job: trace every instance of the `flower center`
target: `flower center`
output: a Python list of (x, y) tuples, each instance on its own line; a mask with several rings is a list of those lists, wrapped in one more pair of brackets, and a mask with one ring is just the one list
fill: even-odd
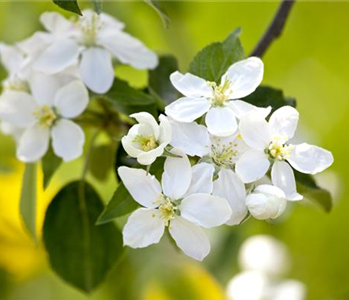
[(29, 88), (27, 83), (22, 80), (17, 76), (14, 76), (8, 79), (3, 82), (3, 88), (7, 90), (14, 91), (22, 91), (26, 92), (29, 91)]
[(161, 194), (159, 198), (159, 200), (161, 203), (158, 208), (161, 214), (161, 218), (165, 220), (165, 226), (168, 226), (170, 221), (174, 219), (176, 215), (176, 213), (178, 209), (176, 205), (172, 202), (170, 198), (166, 197), (165, 196)]
[(78, 23), (78, 25), (81, 29), (83, 34), (83, 44), (88, 47), (93, 46), (96, 44), (96, 37), (97, 33), (100, 28), (100, 24), (98, 15), (92, 15), (91, 18), (86, 18)]
[(214, 162), (217, 166), (226, 167), (227, 167), (231, 166), (235, 164), (234, 159), (238, 154), (238, 149), (237, 151), (238, 143), (233, 141), (232, 141), (226, 144), (221, 144), (221, 139), (217, 138), (216, 140), (215, 138), (215, 142), (211, 147), (211, 156)]
[(232, 91), (230, 89), (230, 82), (227, 78), (222, 85), (216, 86), (218, 85), (214, 82), (207, 82), (208, 86), (212, 88), (213, 95), (211, 99), (211, 102), (213, 106), (224, 106), (225, 102), (230, 99), (229, 98), (232, 93)]
[(147, 152), (152, 150), (158, 147), (158, 144), (154, 136), (148, 136), (136, 135), (133, 141), (136, 143), (138, 143), (143, 151)]
[(34, 115), (37, 119), (39, 123), (40, 124), (45, 127), (51, 127), (56, 119), (57, 119), (57, 116), (53, 109), (49, 106), (47, 105), (43, 105), (36, 110), (34, 111)]
[(284, 139), (280, 137), (274, 137), (267, 150), (268, 154), (273, 158), (277, 160), (286, 160), (290, 158), (291, 153), (294, 148), (294, 146), (290, 145), (287, 144), (285, 139)]

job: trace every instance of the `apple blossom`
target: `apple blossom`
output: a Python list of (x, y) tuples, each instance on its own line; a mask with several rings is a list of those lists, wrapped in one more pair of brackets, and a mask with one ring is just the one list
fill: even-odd
[[(210, 252), (210, 243), (201, 227), (209, 228), (224, 224), (230, 217), (231, 210), (226, 200), (219, 197), (210, 195), (212, 191), (211, 181), (207, 173), (193, 170), (186, 155), (178, 149), (172, 149), (172, 153), (181, 157), (167, 157), (164, 166), (161, 186), (156, 178), (144, 170), (125, 167), (119, 167), (118, 172), (124, 184), (134, 199), (143, 206), (131, 214), (123, 230), (124, 244), (134, 248), (142, 248), (159, 242), (166, 227), (180, 249), (187, 255), (200, 261)], [(195, 178), (193, 181), (193, 173)]]
[(251, 215), (255, 218), (261, 220), (274, 219), (280, 216), (284, 211), (286, 207), (287, 201), (285, 193), (281, 189), (271, 185), (260, 185), (255, 188), (253, 192), (247, 196), (246, 201), (246, 205)]
[(296, 192), (296, 187), (294, 173), (291, 166), (300, 172), (308, 174), (316, 174), (328, 168), (333, 162), (333, 157), (331, 152), (319, 147), (305, 143), (297, 145), (292, 145), (289, 141), (294, 135), (297, 125), (299, 117), (297, 110), (289, 106), (284, 106), (275, 111), (271, 116), (268, 123), (263, 115), (253, 112), (248, 113), (240, 119), (239, 130), (245, 143), (252, 148), (244, 153), (236, 164), (236, 171), (240, 178), (246, 183), (254, 182), (264, 176), (267, 172), (272, 164), (271, 176), (273, 184), (283, 190), (288, 200), (299, 200), (303, 197)]
[(114, 71), (112, 62), (112, 58), (116, 58), (119, 62), (130, 65), (138, 69), (151, 69), (155, 68), (158, 62), (157, 56), (143, 45), (139, 40), (122, 31), (125, 25), (112, 17), (104, 13), (98, 15), (94, 12), (90, 10), (86, 10), (81, 18), (76, 22), (69, 21), (59, 14), (54, 12), (47, 12), (41, 15), (41, 21), (44, 26), (51, 35), (48, 47), (43, 51), (35, 63), (34, 68), (39, 71), (49, 74), (54, 74), (60, 72), (73, 65), (78, 64), (80, 74), (83, 81), (89, 89), (97, 93), (102, 94), (108, 91), (112, 86), (114, 79)]
[(139, 112), (141, 113), (132, 114), (131, 117), (137, 119), (138, 124), (132, 126), (127, 135), (122, 138), (122, 145), (129, 156), (136, 158), (139, 163), (143, 165), (151, 165), (156, 159), (156, 158), (162, 155), (166, 147), (169, 143), (171, 139), (171, 128), (168, 120), (164, 115), (160, 115), (160, 124), (158, 125), (155, 119), (151, 114), (144, 112)]
[(69, 119), (77, 117), (84, 111), (88, 104), (88, 93), (82, 82), (75, 80), (71, 81), (71, 77), (61, 76), (51, 76), (40, 74), (35, 74), (30, 78), (29, 82), (31, 93), (19, 91), (11, 91), (7, 92), (6, 97), (0, 101), (0, 117), (6, 122), (14, 126), (23, 130), (23, 132), (18, 139), (17, 152), (17, 156), (21, 161), (28, 162), (36, 161), (43, 157), (48, 149), (49, 145), (50, 135), (52, 138), (52, 144), (55, 154), (60, 157), (65, 161), (73, 160), (82, 154), (84, 141), (84, 134), (81, 127)]
[(226, 73), (222, 76), (220, 86), (213, 82), (209, 82), (190, 73), (182, 74), (178, 72), (171, 74), (170, 79), (174, 87), (185, 96), (167, 106), (165, 111), (168, 116), (177, 121), (182, 122), (189, 123), (206, 114), (205, 121), (209, 132), (214, 135), (221, 136), (228, 136), (234, 133), (238, 127), (236, 119), (241, 117), (249, 111), (259, 111), (267, 116), (270, 112), (270, 108), (259, 108), (238, 99), (242, 98), (252, 93), (258, 86), (261, 82), (263, 77), (263, 63), (258, 57), (250, 57), (250, 58), (240, 61), (230, 66)]

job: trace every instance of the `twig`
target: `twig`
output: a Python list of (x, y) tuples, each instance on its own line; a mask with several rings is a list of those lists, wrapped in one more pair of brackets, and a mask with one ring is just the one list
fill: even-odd
[(274, 17), (274, 18), (269, 27), (255, 48), (249, 56), (255, 56), (262, 57), (265, 53), (273, 41), (278, 38), (281, 34), (284, 28), (286, 21), (295, 2), (295, 0), (282, 0), (278, 10)]

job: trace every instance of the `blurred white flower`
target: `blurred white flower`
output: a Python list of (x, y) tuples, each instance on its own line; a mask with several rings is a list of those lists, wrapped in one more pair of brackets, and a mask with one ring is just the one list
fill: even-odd
[(289, 269), (289, 262), (290, 260), (288, 251), (285, 245), (278, 240), (271, 236), (267, 235), (257, 235), (247, 238), (239, 249), (238, 260), (240, 266), (243, 270), (252, 271), (257, 271), (272, 277), (276, 277), (284, 275)]
[(244, 153), (236, 164), (236, 171), (240, 178), (246, 183), (251, 183), (263, 177), (269, 169), (270, 165), (272, 164), (271, 176), (273, 184), (283, 190), (288, 200), (301, 200), (302, 196), (297, 193), (294, 173), (290, 165), (297, 170), (303, 173), (310, 174), (316, 174), (328, 168), (333, 162), (333, 156), (330, 152), (322, 148), (304, 143), (297, 145), (293, 145), (288, 142), (294, 135), (298, 123), (299, 115), (297, 110), (289, 106), (284, 106), (275, 111), (271, 116), (268, 123), (263, 115), (253, 112), (244, 115), (240, 120), (239, 129), (245, 143), (252, 148)]
[(159, 125), (151, 114), (144, 112), (139, 112), (141, 113), (132, 114), (131, 117), (137, 119), (138, 124), (132, 126), (127, 135), (122, 138), (122, 145), (129, 156), (136, 158), (139, 163), (143, 165), (150, 165), (155, 161), (157, 157), (163, 155), (164, 150), (171, 140), (171, 128), (168, 119), (163, 115), (159, 115), (160, 123)]
[(72, 82), (70, 77), (60, 76), (51, 76), (40, 74), (36, 74), (31, 77), (29, 82), (31, 93), (15, 91), (10, 91), (3, 95), (0, 104), (0, 116), (2, 120), (24, 131), (18, 138), (17, 153), (18, 159), (25, 162), (33, 162), (38, 160), (43, 157), (48, 149), (51, 136), (54, 153), (65, 161), (73, 160), (82, 154), (84, 141), (84, 134), (80, 126), (69, 120), (78, 116), (86, 109), (89, 100), (87, 90), (82, 82), (74, 80)]
[(161, 185), (155, 177), (149, 174), (144, 170), (121, 167), (117, 170), (124, 184), (134, 199), (143, 206), (131, 214), (123, 230), (124, 244), (134, 248), (146, 247), (159, 242), (166, 227), (180, 249), (188, 256), (201, 261), (210, 251), (210, 244), (208, 239), (201, 227), (210, 228), (224, 224), (230, 217), (231, 210), (226, 200), (209, 194), (212, 188), (211, 181), (203, 176), (199, 179), (201, 172), (195, 172), (195, 180), (192, 180), (193, 176), (189, 160), (185, 154), (177, 149), (173, 149), (172, 153), (180, 157), (168, 157), (165, 162)]
[(281, 189), (271, 185), (259, 185), (254, 189), (252, 193), (247, 196), (246, 201), (246, 205), (251, 215), (255, 218), (261, 220), (274, 219), (280, 216), (284, 211), (286, 207), (287, 201), (285, 193)]
[(49, 74), (54, 74), (60, 72), (73, 65), (78, 64), (80, 74), (83, 81), (90, 90), (101, 94), (107, 92), (112, 86), (114, 79), (114, 71), (112, 58), (116, 58), (119, 62), (130, 65), (138, 69), (152, 69), (156, 67), (158, 63), (158, 59), (155, 53), (146, 48), (139, 40), (122, 31), (125, 25), (112, 17), (104, 13), (98, 15), (94, 12), (90, 10), (86, 10), (81, 18), (76, 22), (72, 22), (66, 19), (60, 14), (53, 12), (47, 12), (41, 15), (41, 21), (47, 31), (51, 34), (48, 39), (49, 45), (41, 54), (35, 63), (34, 68), (39, 71)]
[(209, 82), (190, 73), (182, 74), (178, 72), (171, 74), (170, 79), (174, 87), (185, 96), (165, 107), (165, 111), (168, 116), (179, 122), (189, 123), (206, 114), (205, 121), (210, 133), (217, 136), (228, 136), (234, 133), (238, 127), (236, 119), (241, 117), (249, 111), (257, 111), (266, 116), (270, 113), (270, 108), (259, 108), (245, 102), (238, 100), (252, 93), (258, 86), (261, 82), (263, 77), (263, 63), (258, 57), (250, 57), (250, 58), (240, 61), (232, 65), (222, 77), (220, 86), (213, 82)]
[(286, 246), (276, 239), (271, 236), (265, 235), (257, 235), (251, 237), (244, 242), (240, 248), (238, 257), (238, 261), (241, 268), (242, 272), (233, 277), (229, 282), (226, 289), (228, 300), (306, 300), (306, 286), (302, 283), (296, 280), (291, 279), (283, 280), (282, 277), (289, 269), (290, 260)]

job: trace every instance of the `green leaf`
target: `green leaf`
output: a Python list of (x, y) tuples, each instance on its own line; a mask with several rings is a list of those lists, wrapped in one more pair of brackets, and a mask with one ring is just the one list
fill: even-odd
[(297, 192), (304, 196), (306, 198), (319, 206), (326, 212), (330, 212), (332, 208), (333, 204), (332, 197), (329, 191), (323, 189), (317, 185), (315, 179), (310, 175), (301, 173), (295, 170), (294, 170), (297, 183)]
[(20, 201), (20, 212), (25, 226), (31, 236), (35, 242), (37, 242), (36, 229), (36, 200), (37, 192), (36, 194), (37, 188), (37, 163), (29, 163), (25, 165), (24, 175), (23, 173), (21, 194)]
[(91, 0), (92, 3), (97, 14), (101, 14), (103, 7), (103, 0)]
[(168, 15), (163, 6), (163, 2), (162, 4), (161, 1), (157, 0), (145, 0), (145, 2), (153, 8), (158, 14), (161, 18), (166, 29), (167, 28), (168, 28), (170, 23), (170, 19)]
[(178, 65), (177, 60), (174, 56), (170, 55), (164, 55), (159, 58), (159, 65), (153, 70), (149, 71), (149, 86), (148, 88), (160, 98), (163, 100), (166, 105), (178, 99), (178, 92), (173, 86), (169, 78), (172, 73), (178, 70)]
[(123, 113), (129, 115), (137, 112), (144, 111), (148, 112), (154, 115), (157, 115), (156, 103), (155, 99), (151, 96), (143, 92), (132, 87), (125, 81), (116, 78), (112, 87), (109, 92), (104, 95), (100, 95), (97, 97), (101, 97), (107, 100), (114, 108)]
[(91, 151), (89, 162), (89, 169), (92, 175), (97, 179), (101, 181), (105, 181), (108, 177), (108, 173), (112, 170), (114, 163), (115, 151), (115, 147), (111, 144), (106, 144), (104, 145), (99, 145), (92, 148)]
[[(122, 181), (117, 188), (112, 198), (107, 205), (100, 217), (98, 218), (97, 225), (104, 224), (112, 221), (116, 218), (123, 216), (130, 213), (136, 209), (139, 205), (132, 197), (127, 190)], [(150, 172), (153, 175), (159, 180), (163, 172), (164, 158), (159, 158), (151, 165)]]
[(67, 11), (75, 13), (82, 16), (82, 13), (79, 7), (77, 0), (53, 0), (54, 3), (61, 8)]
[(49, 148), (49, 149), (45, 156), (43, 157), (42, 162), (42, 166), (44, 178), (43, 181), (44, 188), (45, 190), (48, 186), (54, 174), (62, 163), (62, 160), (58, 157), (55, 154), (52, 149), (53, 148)]
[(201, 50), (194, 58), (190, 65), (189, 72), (200, 77), (205, 79), (209, 81), (213, 81), (217, 83), (220, 83), (221, 78), (230, 66), (234, 63), (244, 58), (244, 51), (240, 41), (239, 37), (241, 30), (237, 29), (231, 33), (224, 42), (217, 42), (209, 45)]
[(283, 106), (289, 105), (293, 107), (296, 107), (296, 101), (294, 98), (286, 97), (283, 94), (282, 90), (273, 88), (268, 86), (260, 86), (252, 94), (242, 99), (245, 101), (256, 106), (261, 107), (266, 107), (271, 106), (273, 111)]
[(76, 181), (64, 187), (54, 198), (48, 208), (45, 218), (43, 232), (44, 243), (49, 256), (50, 263), (55, 272), (66, 281), (76, 287), (86, 292), (91, 292), (105, 277), (108, 272), (123, 252), (122, 241), (122, 236), (119, 230), (112, 223), (96, 227), (95, 223), (104, 206), (99, 196), (88, 182)]

